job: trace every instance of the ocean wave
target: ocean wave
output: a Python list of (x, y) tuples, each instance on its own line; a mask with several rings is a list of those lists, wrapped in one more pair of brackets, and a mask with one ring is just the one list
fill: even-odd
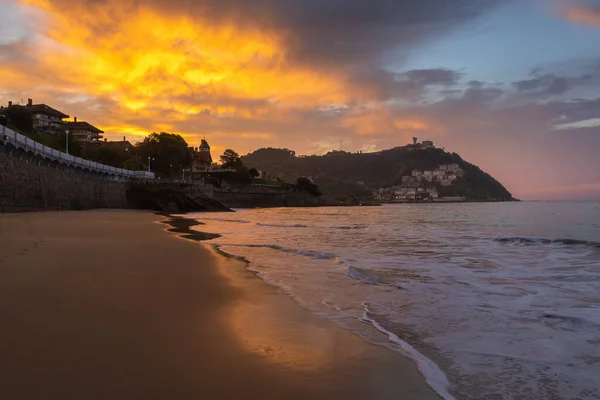
[(290, 228), (306, 228), (310, 227), (308, 225), (296, 224), (291, 225), (281, 224), (272, 224), (256, 223), (256, 226), (267, 227), (271, 227)]
[(368, 225), (366, 224), (357, 224), (359, 225), (340, 226), (335, 226), (331, 227), (331, 229), (344, 230), (353, 230), (364, 229), (368, 227)]
[(239, 223), (248, 224), (252, 221), (245, 220), (229, 219), (217, 218), (213, 218), (204, 217), (200, 218), (197, 219), (201, 220), (206, 220), (222, 222)]
[(535, 245), (551, 245), (555, 244), (567, 246), (585, 246), (589, 247), (600, 248), (600, 242), (588, 241), (586, 240), (572, 239), (567, 238), (557, 239), (531, 238), (523, 237), (503, 237), (499, 238), (494, 238), (493, 240), (500, 243), (512, 244)]
[(378, 285), (381, 283), (376, 277), (370, 276), (360, 269), (352, 266), (346, 267), (345, 274), (347, 276), (362, 283), (374, 285)]
[(551, 312), (546, 312), (541, 315), (542, 319), (548, 322), (554, 322), (558, 324), (561, 328), (568, 330), (579, 329), (582, 327), (592, 328), (596, 329), (600, 327), (600, 324), (590, 320), (580, 317), (559, 314)]
[(387, 330), (375, 320), (368, 316), (370, 311), (365, 301), (362, 304), (364, 311), (361, 321), (371, 325), (380, 332), (388, 336), (388, 340), (399, 348), (406, 355), (416, 362), (418, 368), (428, 384), (443, 400), (454, 400), (454, 398), (449, 392), (450, 384), (445, 374), (439, 366), (417, 350), (407, 342), (402, 340), (395, 334)]
[(299, 255), (321, 260), (333, 260), (338, 259), (336, 255), (329, 253), (315, 251), (302, 249), (296, 249), (283, 247), (278, 245), (260, 244), (220, 244), (220, 246), (229, 247), (236, 247), (259, 248), (268, 248), (273, 250), (280, 251), (286, 253)]

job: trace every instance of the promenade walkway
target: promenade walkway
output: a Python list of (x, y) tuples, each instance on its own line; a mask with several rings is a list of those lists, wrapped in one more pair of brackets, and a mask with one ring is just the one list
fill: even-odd
[(91, 171), (115, 176), (116, 177), (130, 179), (155, 179), (154, 173), (146, 171), (136, 171), (113, 167), (69, 155), (68, 154), (54, 149), (37, 142), (4, 126), (0, 126), (0, 144), (11, 145), (18, 149), (28, 152), (46, 159), (58, 162), (66, 165)]

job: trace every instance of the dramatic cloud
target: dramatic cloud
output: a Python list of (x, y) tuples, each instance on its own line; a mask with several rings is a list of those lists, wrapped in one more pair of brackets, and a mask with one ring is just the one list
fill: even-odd
[[(551, 114), (551, 116), (556, 125), (562, 128), (562, 129), (567, 128), (580, 126), (584, 127), (591, 121), (596, 121), (600, 119), (600, 98), (592, 100), (584, 99), (580, 99), (564, 102), (551, 102), (546, 104), (545, 106)], [(600, 125), (597, 123), (594, 125)]]
[(425, 69), (423, 70), (414, 70), (404, 73), (403, 75), (407, 80), (415, 83), (415, 84), (424, 86), (429, 85), (438, 85), (451, 86), (457, 84), (461, 74), (455, 71), (447, 69)]
[(533, 72), (534, 78), (514, 82), (513, 85), (521, 92), (535, 92), (553, 95), (557, 95), (562, 94), (570, 90), (572, 87), (583, 84), (590, 81), (593, 77), (592, 75), (587, 75), (575, 77), (571, 77), (557, 76), (551, 73), (545, 74), (540, 74), (537, 72)]
[[(202, 125), (211, 132), (227, 124), (224, 120), (283, 120), (297, 109), (317, 109), (330, 105), (356, 105), (402, 97), (418, 101), (432, 85), (456, 85), (460, 74), (446, 69), (429, 69), (395, 73), (384, 70), (377, 60), (382, 53), (400, 47), (407, 49), (477, 16), (499, 0), (458, 0), (449, 8), (439, 7), (436, 0), (418, 2), (378, 0), (373, 2), (328, 0), (189, 1), (73, 0), (13, 0), (12, 15), (20, 13), (23, 20), (37, 19), (35, 26), (2, 45), (2, 84), (5, 92), (27, 97), (62, 99), (77, 111), (85, 106), (100, 113), (111, 109), (111, 121), (105, 115), (99, 124), (112, 133), (140, 133), (150, 127), (170, 128), (177, 121), (192, 121), (185, 130)], [(357, 121), (354, 131), (362, 135), (366, 130), (364, 121), (374, 120), (387, 112), (371, 108), (343, 121), (342, 127), (353, 129), (348, 120)], [(390, 121), (379, 124), (397, 129), (414, 125)], [(19, 93), (23, 86), (26, 81), (34, 93)]]

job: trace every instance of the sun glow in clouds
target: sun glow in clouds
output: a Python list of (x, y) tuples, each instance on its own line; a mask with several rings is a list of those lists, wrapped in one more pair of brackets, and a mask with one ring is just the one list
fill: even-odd
[(251, 118), (262, 110), (243, 110), (243, 106), (218, 106), (220, 99), (273, 99), (278, 107), (311, 107), (326, 102), (344, 102), (346, 98), (343, 81), (289, 63), (281, 34), (263, 29), (236, 26), (233, 22), (215, 24), (197, 17), (164, 14), (150, 7), (123, 1), (90, 2), (85, 5), (76, 1), (67, 8), (45, 0), (22, 0), (29, 10), (43, 11), (47, 17), (42, 27), (44, 40), (39, 41), (32, 56), (36, 57), (39, 69), (49, 71), (66, 85), (76, 86), (89, 95), (108, 96), (128, 110), (137, 111), (147, 108), (173, 110), (182, 115), (197, 115), (205, 109), (228, 114)]
[[(232, 139), (269, 138), (297, 124), (306, 124), (306, 116), (316, 112), (331, 118), (323, 130), (343, 129), (350, 134), (361, 136), (426, 130), (431, 126), (418, 118), (398, 117), (375, 98), (372, 88), (354, 82), (349, 71), (303, 64), (290, 55), (290, 32), (264, 24), (255, 24), (230, 18), (211, 18), (194, 7), (157, 8), (159, 3), (118, 0), (89, 1), (79, 0), (14, 0), (13, 6), (24, 20), (35, 20), (25, 40), (16, 39), (20, 55), (0, 67), (0, 84), (6, 91), (58, 105), (69, 104), (68, 112), (89, 120), (112, 137), (120, 138), (124, 134), (140, 135), (168, 125), (175, 132), (190, 136), (201, 133), (190, 130), (195, 126), (203, 132), (229, 132)], [(356, 109), (359, 104), (369, 104), (367, 108)]]

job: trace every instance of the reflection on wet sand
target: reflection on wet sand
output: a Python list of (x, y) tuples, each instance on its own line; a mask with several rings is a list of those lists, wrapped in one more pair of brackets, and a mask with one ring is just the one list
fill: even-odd
[(230, 315), (230, 321), (232, 329), (240, 343), (246, 350), (258, 354), (274, 364), (281, 364), (296, 370), (317, 371), (339, 362), (351, 362), (361, 359), (366, 351), (365, 346), (357, 345), (358, 338), (342, 330), (336, 329), (328, 329), (320, 324), (296, 319), (295, 312), (282, 314), (280, 307), (269, 306), (264, 303), (253, 304), (243, 300), (235, 306)]
[(295, 371), (295, 381), (304, 383), (314, 391), (316, 396), (327, 394), (326, 398), (348, 398), (391, 399), (400, 398), (436, 399), (440, 398), (428, 387), (422, 385), (423, 379), (412, 361), (382, 347), (372, 345), (347, 330), (343, 329), (299, 306), (279, 289), (266, 284), (253, 273), (244, 268), (244, 264), (233, 258), (227, 258), (215, 254), (219, 271), (238, 293), (237, 299), (228, 311), (224, 312), (233, 337), (242, 348), (281, 370)]

